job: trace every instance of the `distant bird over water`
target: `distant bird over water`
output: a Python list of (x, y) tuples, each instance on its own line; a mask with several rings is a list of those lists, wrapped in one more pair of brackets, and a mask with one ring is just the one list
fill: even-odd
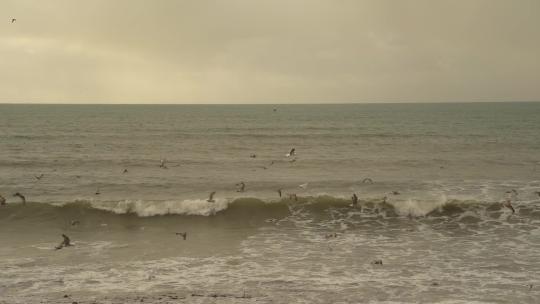
[(166, 162), (168, 160), (164, 159), (161, 159), (160, 161), (160, 165), (159, 167), (163, 169), (167, 169)]
[(23, 204), (26, 204), (26, 200), (25, 196), (18, 192), (16, 193), (12, 196), (21, 198)]
[(300, 188), (305, 189), (308, 187), (308, 183), (304, 183), (304, 184), (299, 185)]
[(11, 23), (13, 23), (17, 21), (17, 19), (13, 18), (11, 19)]
[(512, 200), (508, 199), (503, 203), (503, 206), (511, 210), (512, 212), (513, 215), (515, 212), (515, 210), (511, 203), (511, 201)]
[(370, 178), (366, 178), (361, 182), (364, 183), (373, 184), (373, 180)]
[(44, 176), (44, 174), (42, 174), (34, 176), (37, 180), (41, 180)]
[(245, 184), (243, 181), (239, 183), (236, 185), (240, 187), (241, 188), (237, 189), (237, 192), (244, 192), (245, 190)]
[(183, 238), (183, 240), (186, 240), (187, 236), (187, 232), (181, 232), (183, 233), (176, 232), (176, 235), (184, 237)]
[(72, 246), (72, 245), (68, 236), (64, 234), (62, 234), (63, 240), (59, 245), (54, 248), (57, 250), (62, 249), (64, 247)]
[(352, 206), (355, 207), (358, 205), (358, 198), (356, 194), (354, 192), (353, 195), (351, 199), (352, 199)]
[(209, 199), (208, 197), (207, 202), (212, 202), (212, 203), (216, 201), (213, 199), (213, 198), (216, 193), (215, 191), (211, 193), (210, 192)]
[(280, 199), (282, 196), (282, 189), (278, 189), (277, 191), (279, 195)]
[(290, 157), (296, 155), (295, 150), (295, 148), (292, 148), (289, 153), (286, 154), (286, 157)]

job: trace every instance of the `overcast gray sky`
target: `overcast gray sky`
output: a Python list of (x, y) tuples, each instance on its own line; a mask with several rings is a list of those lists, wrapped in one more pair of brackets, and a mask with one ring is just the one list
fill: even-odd
[(139, 103), (278, 103), (442, 101), (540, 101), (540, 0), (534, 0), (262, 0), (45, 0), (0, 0), (0, 102)]

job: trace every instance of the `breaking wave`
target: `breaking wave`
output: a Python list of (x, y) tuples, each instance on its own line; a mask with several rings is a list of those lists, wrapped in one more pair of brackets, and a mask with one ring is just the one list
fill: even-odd
[[(322, 215), (327, 214), (329, 210), (354, 211), (358, 213), (367, 215), (380, 214), (386, 217), (452, 217), (472, 212), (479, 214), (509, 211), (504, 208), (500, 202), (489, 202), (474, 200), (463, 200), (447, 199), (444, 195), (435, 200), (401, 199), (390, 199), (386, 202), (380, 198), (371, 198), (360, 200), (358, 206), (353, 207), (348, 199), (323, 195), (323, 196), (298, 197), (298, 200), (284, 199), (275, 201), (253, 198), (217, 199), (213, 203), (203, 199), (171, 200), (154, 201), (148, 200), (125, 200), (115, 201), (79, 200), (68, 202), (27, 203), (27, 205), (11, 204), (0, 208), (0, 218), (12, 216), (41, 217), (57, 217), (63, 214), (80, 214), (103, 213), (114, 215), (133, 215), (139, 217), (153, 217), (170, 215), (211, 217), (235, 214), (247, 217), (254, 216), (285, 216), (297, 212), (302, 212)], [(529, 214), (540, 217), (540, 207), (534, 202), (516, 204), (517, 214)]]

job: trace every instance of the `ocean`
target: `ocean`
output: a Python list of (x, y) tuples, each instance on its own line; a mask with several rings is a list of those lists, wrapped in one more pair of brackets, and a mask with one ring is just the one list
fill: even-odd
[[(540, 103), (508, 103), (277, 105), (0, 105), (0, 193), (8, 203), (0, 207), (0, 303), (240, 303), (540, 303)], [(62, 234), (66, 234), (74, 245), (55, 250), (62, 240)], [(26, 204), (12, 194), (19, 192), (26, 198)], [(351, 205), (351, 195), (358, 195), (358, 205)], [(503, 205), (508, 200), (516, 213)], [(286, 156), (294, 147), (296, 155)]]

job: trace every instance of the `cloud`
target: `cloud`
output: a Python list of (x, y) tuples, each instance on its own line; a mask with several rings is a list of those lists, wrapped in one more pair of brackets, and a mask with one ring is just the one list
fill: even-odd
[[(540, 79), (540, 40), (540, 20), (534, 15), (540, 10), (540, 2), (533, 0), (510, 1), (502, 0), (438, 1), (419, 0), (403, 1), (379, 0), (362, 1), (282, 0), (255, 1), (243, 0), (220, 1), (70, 0), (51, 0), (46, 3), (36, 0), (3, 0), (0, 5), (6, 21), (0, 28), (0, 102), (111, 102), (211, 103), (230, 102), (248, 103), (269, 102), (457, 101), (487, 100), (506, 101), (540, 99), (536, 86)], [(18, 20), (13, 25), (8, 22), (12, 16)]]

